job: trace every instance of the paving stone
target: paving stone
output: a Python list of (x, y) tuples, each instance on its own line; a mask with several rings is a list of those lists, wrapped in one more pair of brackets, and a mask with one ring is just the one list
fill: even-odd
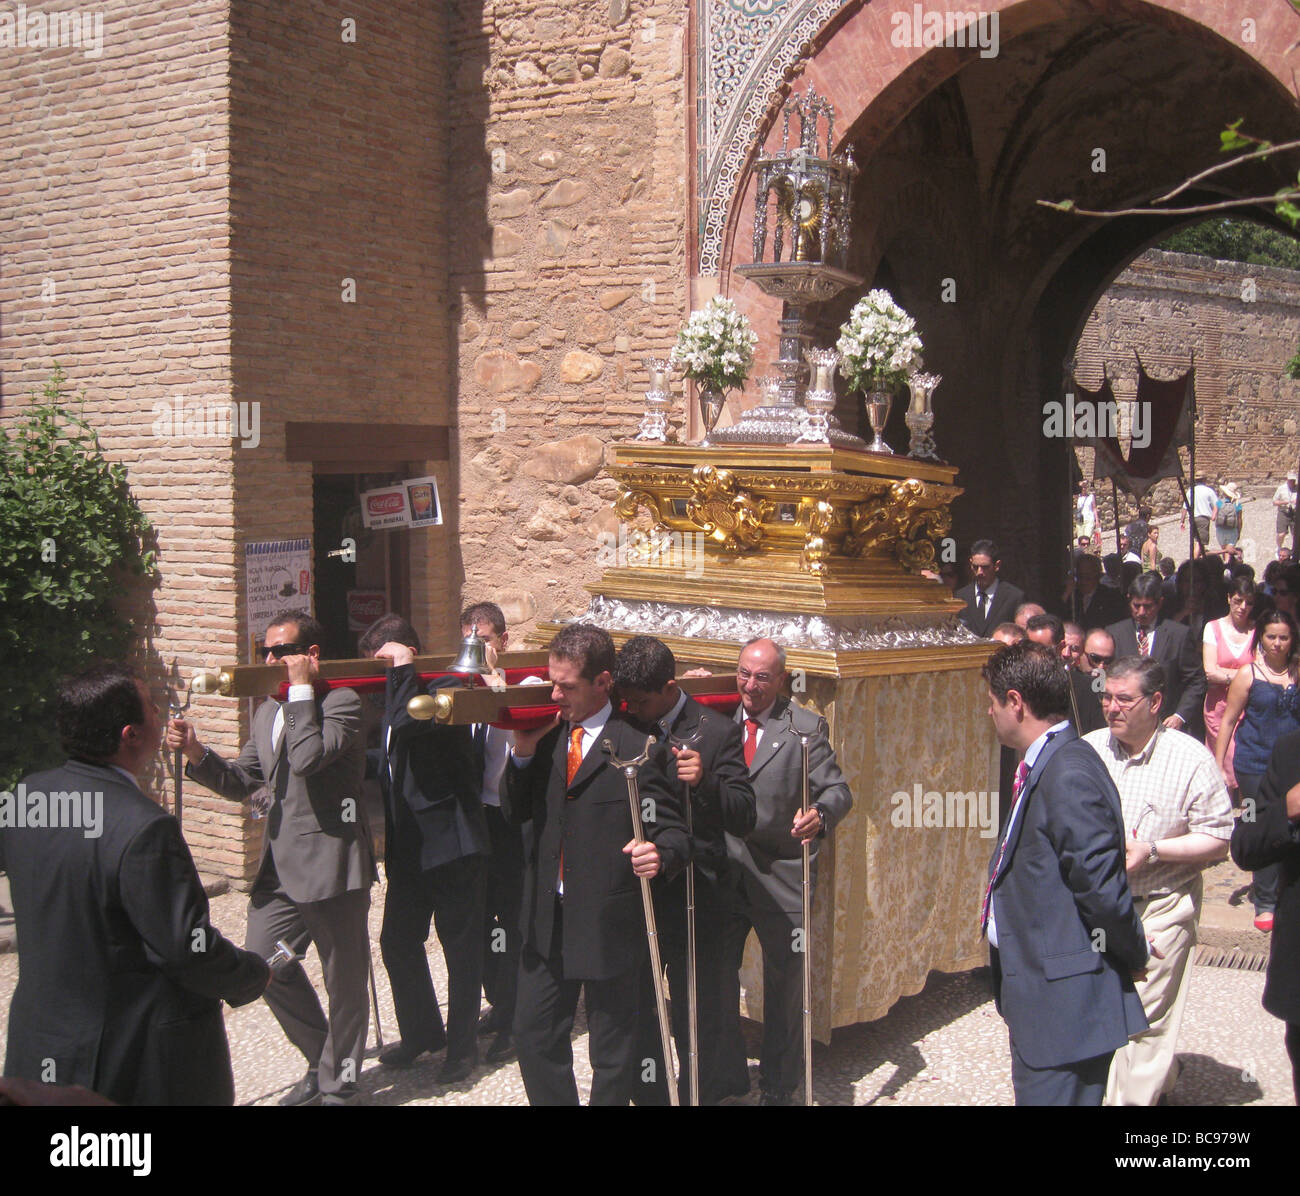
[[(817, 1103), (889, 1106), (1012, 1105), (1008, 1033), (989, 996), (986, 968), (954, 975), (932, 974), (922, 993), (900, 1000), (885, 1018), (835, 1031), (829, 1046), (816, 1044), (813, 1052)], [(1170, 1103), (1177, 1105), (1292, 1105), (1290, 1070), (1283, 1044), (1283, 1024), (1260, 1009), (1263, 974), (1195, 967), (1178, 1055), (1184, 1066)], [(517, 1063), (480, 1065), (464, 1083), (444, 1088), (435, 1081), (445, 1055), (425, 1056), (409, 1071), (380, 1068), (373, 1024), (360, 1084), (366, 1103), (378, 1105), (517, 1105), (527, 1103)], [(273, 1105), (301, 1076), (305, 1061), (287, 1041), (263, 1001), (225, 1012), (239, 1104)], [(387, 975), (378, 956), (384, 885), (375, 886), (369, 921), (385, 1044), (398, 1039)], [(243, 942), (248, 896), (230, 891), (212, 900), (213, 922), (234, 942)], [(586, 1024), (580, 1009), (574, 1032), (574, 1061), (580, 1094), (585, 1103), (591, 1083)], [(18, 955), (0, 955), (0, 1041), (7, 1030), (8, 1005), (18, 974)], [(748, 1021), (744, 1024), (751, 1061), (752, 1093), (730, 1104), (758, 1104), (757, 1056), (761, 1027)], [(446, 970), (436, 936), (431, 934), (428, 954), (436, 992), (446, 1001)], [(323, 994), (318, 958), (313, 948), (304, 964), (310, 977)]]

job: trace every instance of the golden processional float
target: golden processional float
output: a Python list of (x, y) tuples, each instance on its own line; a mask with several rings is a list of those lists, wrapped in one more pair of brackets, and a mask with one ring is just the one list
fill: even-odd
[[(669, 403), (667, 362), (647, 361), (652, 382), (639, 435), (616, 446), (609, 472), (620, 485), (615, 509), (626, 528), (627, 549), (604, 571), (580, 620), (602, 626), (620, 643), (637, 634), (655, 635), (671, 648), (682, 671), (702, 665), (723, 677), (734, 709), (734, 669), (741, 644), (768, 635), (786, 648), (797, 700), (826, 717), (835, 754), (854, 797), (854, 808), (821, 849), (813, 924), (814, 1033), (828, 1042), (831, 1029), (879, 1018), (902, 996), (920, 991), (930, 970), (961, 971), (986, 963), (977, 917), (996, 821), (997, 757), (980, 670), (994, 645), (973, 635), (956, 619), (961, 607), (942, 583), (921, 575), (936, 564), (936, 542), (949, 533), (957, 470), (939, 460), (932, 435), (935, 375), (916, 373), (909, 380), (910, 455), (896, 455), (882, 439), (891, 396), (869, 394), (866, 405), (875, 436), (870, 445), (841, 428), (834, 414), (836, 351), (813, 348), (805, 309), (864, 281), (846, 271), (852, 157), (834, 155), (830, 105), (811, 91), (786, 104), (780, 149), (758, 159), (752, 262), (736, 272), (783, 302), (778, 359), (760, 386), (762, 400), (730, 427), (716, 429), (722, 396), (706, 391), (699, 396), (705, 434), (703, 444), (671, 444), (663, 412)], [(752, 938), (743, 978), (749, 1016), (761, 1016), (761, 968)], [(544, 643), (560, 626), (542, 623), (532, 642)]]
[[(841, 428), (834, 414), (836, 351), (814, 348), (804, 310), (864, 281), (846, 270), (852, 158), (833, 154), (830, 105), (810, 91), (786, 104), (780, 150), (758, 159), (753, 261), (736, 271), (783, 302), (778, 359), (760, 385), (762, 400), (731, 426), (717, 430), (723, 395), (706, 387), (698, 397), (706, 436), (700, 444), (673, 443), (667, 422), (669, 362), (647, 359), (651, 385), (638, 435), (615, 446), (616, 509), (626, 534), (578, 620), (604, 627), (620, 645), (634, 635), (654, 635), (671, 647), (681, 672), (702, 667), (717, 675), (678, 680), (697, 700), (727, 716), (739, 705), (734, 671), (740, 646), (763, 635), (785, 646), (794, 699), (823, 715), (855, 806), (820, 850), (818, 895), (812, 915), (812, 1027), (817, 1039), (828, 1042), (831, 1029), (882, 1017), (899, 998), (921, 990), (930, 971), (961, 971), (986, 963), (977, 913), (997, 821), (997, 756), (980, 669), (994, 645), (964, 629), (946, 586), (921, 574), (936, 563), (936, 541), (949, 532), (957, 470), (939, 460), (932, 435), (935, 374), (910, 376), (909, 455), (895, 454), (882, 438), (893, 396), (872, 392), (865, 403), (875, 437), (870, 444)], [(546, 674), (546, 650), (506, 653), (491, 678), (479, 646), (471, 656), (422, 656), (414, 664), (421, 681), (457, 674), (463, 683), (414, 699), (413, 714), (447, 723), (531, 729), (556, 717), (550, 686), (521, 683)], [(195, 675), (192, 692), (244, 697), (287, 693), (281, 667), (252, 665)], [(386, 679), (371, 660), (321, 661), (318, 686), (382, 692)], [(761, 969), (752, 939), (743, 974), (746, 1013), (761, 1020)], [(530, 641), (544, 646), (563, 624), (542, 623)], [(790, 117), (800, 122), (797, 142), (789, 145)]]

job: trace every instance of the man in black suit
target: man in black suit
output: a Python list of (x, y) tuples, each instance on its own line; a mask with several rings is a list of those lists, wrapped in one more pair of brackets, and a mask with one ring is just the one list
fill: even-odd
[(1095, 555), (1086, 554), (1078, 557), (1075, 564), (1073, 581), (1064, 594), (1064, 616), (1079, 624), (1086, 631), (1105, 627), (1123, 618), (1125, 613), (1124, 598), (1115, 588), (1101, 585), (1102, 563)]
[(1300, 731), (1281, 736), (1274, 748), (1260, 792), (1253, 820), (1241, 817), (1233, 829), (1230, 846), (1233, 860), (1241, 869), (1255, 871), (1274, 864), (1281, 864), (1280, 884), (1262, 1006), (1285, 1022), (1285, 1044), (1291, 1061), (1295, 1098), (1300, 1105)]
[[(481, 760), (477, 758), (469, 727), (412, 719), (406, 704), (423, 691), (412, 661), (420, 652), (420, 640), (412, 625), (399, 614), (382, 615), (366, 632), (358, 646), (362, 654), (388, 662), (380, 748), (368, 752), (367, 773), (378, 778), (384, 802), (386, 836), (385, 869), (388, 883), (381, 936), (381, 952), (390, 980), (401, 1041), (384, 1049), (378, 1059), (384, 1067), (409, 1067), (423, 1052), (448, 1047), (438, 1080), (445, 1085), (468, 1078), (477, 1063), (477, 1029), (483, 960), (480, 938), (484, 912), (488, 835), (480, 797)], [(441, 1016), (425, 953), (432, 919), (447, 965), (448, 987), (446, 1029)], [(442, 677), (426, 687), (429, 692), (457, 680)]]
[(1142, 574), (1133, 581), (1129, 589), (1129, 604), (1132, 617), (1113, 624), (1107, 629), (1113, 638), (1117, 657), (1136, 655), (1153, 657), (1164, 665), (1168, 684), (1166, 707), (1171, 713), (1164, 720), (1164, 727), (1185, 731), (1195, 737), (1203, 733), (1203, 709), (1206, 687), (1201, 646), (1189, 635), (1187, 626), (1159, 616), (1162, 598), (1162, 578), (1154, 571)]
[[(176, 820), (143, 794), (136, 780), (158, 749), (162, 731), (158, 710), (145, 685), (127, 667), (105, 664), (63, 683), (55, 721), (69, 759), (62, 767), (26, 777), (14, 794), (0, 794), (0, 866), (9, 873), (21, 950), (20, 976), (10, 1007), (5, 1075), (59, 1085), (81, 1085), (117, 1103), (137, 1105), (233, 1104), (234, 1084), (220, 1001), (242, 1006), (265, 991), (270, 973), (266, 962), (254, 953), (237, 949), (209, 924), (209, 904)], [(31, 815), (42, 810), (39, 826)]]
[[(671, 651), (657, 639), (640, 635), (629, 640), (619, 652), (615, 674), (617, 692), (636, 724), (672, 749), (677, 783), (690, 787), (695, 903), (700, 1104), (712, 1104), (737, 1091), (720, 1073), (718, 1051), (724, 986), (722, 939), (725, 888), (737, 867), (728, 857), (724, 832), (743, 838), (753, 830), (756, 820), (755, 798), (744, 759), (740, 728), (730, 716), (711, 712), (680, 689), (675, 679), (676, 663)], [(682, 1105), (689, 1098), (686, 894), (686, 870), (678, 878), (655, 882), (655, 902), (661, 949), (670, 984), (674, 1036), (682, 1074), (680, 1085)], [(652, 1080), (642, 1071), (637, 1103), (666, 1103), (659, 1032), (648, 976), (642, 992), (641, 1057), (657, 1061)], [(671, 741), (689, 739), (698, 732), (701, 739), (689, 748), (673, 747)]]
[(998, 650), (982, 670), (990, 695), (990, 715), (1000, 742), (1021, 754), (1010, 812), (991, 859), (981, 923), (989, 938), (995, 1001), (1010, 1030), (1016, 1104), (1101, 1105), (1113, 1052), (1148, 1025), (1131, 977), (1147, 962), (1148, 949), (1127, 883), (1124, 826), (1118, 793), (1096, 751), (1080, 741), (1066, 718), (1069, 688), (1057, 654), (1044, 645), (1027, 642)]
[(530, 731), (517, 731), (502, 795), (504, 815), (514, 823), (532, 821), (532, 847), (527, 865), (522, 923), (524, 931), (514, 1030), (521, 1071), (531, 1105), (574, 1105), (579, 1101), (572, 1063), (571, 1035), (579, 991), (583, 992), (589, 1030), (593, 1105), (627, 1105), (636, 1075), (640, 976), (648, 953), (639, 877), (672, 876), (688, 861), (690, 848), (682, 820), (680, 799), (666, 780), (666, 750), (656, 745), (638, 774), (646, 841), (635, 840), (625, 777), (609, 758), (634, 759), (647, 749), (647, 737), (611, 712), (610, 692), (616, 659), (612, 638), (605, 631), (587, 624), (568, 624), (550, 643), (549, 674), (559, 713), (555, 722)]
[(1102, 711), (1100, 697), (1105, 685), (1103, 670), (1115, 659), (1114, 641), (1109, 632), (1101, 628), (1094, 628), (1085, 638), (1083, 651), (1070, 669), (1070, 677), (1079, 723), (1076, 729), (1080, 736), (1107, 726), (1107, 721)]
[(990, 632), (1001, 623), (1013, 621), (1017, 608), (1026, 600), (1023, 591), (998, 577), (1001, 562), (997, 547), (992, 540), (979, 539), (972, 546), (968, 563), (972, 583), (955, 592), (954, 598), (965, 602), (966, 607), (958, 616), (961, 622), (976, 635), (987, 638)]
[[(480, 798), (490, 843), (486, 866), (486, 889), (482, 937), (482, 990), (491, 1007), (479, 1020), (479, 1033), (495, 1036), (484, 1056), (489, 1064), (504, 1062), (515, 1055), (511, 1033), (514, 1017), (522, 933), (520, 925), (525, 863), (523, 829), (505, 819), (501, 807), (501, 786), (514, 736), (511, 731), (487, 724), (475, 724), (473, 733), (480, 772)], [(507, 650), (509, 637), (502, 608), (489, 601), (472, 604), (460, 614), (460, 630), (463, 638), (474, 632), (483, 640), (488, 663), (495, 669), (500, 655)]]

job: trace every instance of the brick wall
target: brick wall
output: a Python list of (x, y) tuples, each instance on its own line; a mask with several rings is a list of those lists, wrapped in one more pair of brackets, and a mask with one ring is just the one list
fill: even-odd
[[(102, 53), (88, 57), (83, 47), (19, 47), (0, 51), (0, 87), (9, 118), (0, 125), (0, 244), (5, 248), (0, 278), (0, 391), (5, 419), (15, 418), (58, 360), (68, 376), (70, 393), (86, 395), (85, 414), (100, 432), (105, 454), (128, 465), (133, 491), (157, 530), (162, 583), (152, 595), (140, 590), (127, 606), (142, 636), (142, 652), (157, 681), (174, 657), (185, 667), (234, 652), (231, 482), (233, 453), (229, 438), (192, 436), (165, 426), (169, 417), (230, 402), (227, 69), (229, 49), (225, 3), (145, 3), (102, 7)], [(189, 796), (185, 832), (213, 869), (237, 869), (243, 852), (217, 805), (196, 793)], [(60, 1), (29, 5), (29, 15), (80, 12), (85, 6)], [(172, 791), (160, 768), (153, 777), (153, 792)], [(233, 742), (233, 724), (225, 727), (224, 742)]]
[[(444, 209), (447, 168), (444, 5), (374, 1), (348, 6), (349, 30), (334, 5), (236, 1), (232, 4), (147, 3), (105, 13), (102, 55), (90, 59), (78, 48), (17, 49), (0, 52), (0, 88), (22, 116), (0, 130), (4, 270), (0, 272), (0, 393), (8, 419), (60, 361), (111, 457), (127, 463), (133, 489), (158, 530), (160, 586), (130, 603), (153, 671), (244, 659), (242, 543), (312, 532), (311, 464), (284, 461), (287, 421), (454, 424)], [(453, 632), (460, 571), (454, 517), (448, 526), (412, 534), (413, 618), (432, 638), (446, 640)], [(256, 832), (237, 811), (192, 786), (186, 792), (186, 836), (202, 866), (246, 879), (255, 860)], [(158, 416), (211, 411), (231, 402), (259, 404), (259, 445), (159, 426)], [(192, 710), (205, 740), (224, 753), (234, 753), (247, 732), (244, 703), (205, 697)], [(414, 471), (438, 473), (445, 498), (454, 494), (449, 463), (415, 461)], [(155, 793), (172, 789), (161, 769), (152, 779)], [(356, 302), (343, 303), (344, 280), (351, 278)]]

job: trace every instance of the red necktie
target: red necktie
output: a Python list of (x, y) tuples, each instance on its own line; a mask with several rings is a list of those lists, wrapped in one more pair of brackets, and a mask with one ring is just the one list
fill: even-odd
[(1138, 650), (1140, 655), (1147, 656), (1149, 651), (1149, 642), (1150, 632), (1145, 628), (1139, 627), (1137, 632)]
[(752, 765), (757, 745), (757, 736), (760, 724), (755, 719), (745, 718), (745, 733), (743, 747), (744, 759), (747, 767)]
[(1022, 760), (1018, 766), (1013, 785), (1013, 800), (1011, 814), (1008, 818), (1001, 847), (984, 895), (981, 918), (981, 933), (987, 928), (993, 888), (999, 876), (1019, 798), (1029, 771), (1027, 764)]

